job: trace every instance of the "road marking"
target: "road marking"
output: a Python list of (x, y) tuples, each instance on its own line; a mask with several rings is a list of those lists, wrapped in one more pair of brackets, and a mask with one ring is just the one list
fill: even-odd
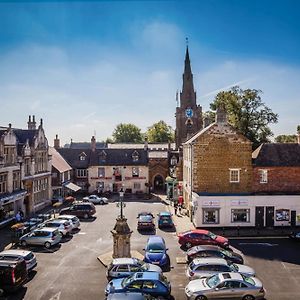
[(95, 242), (99, 243), (102, 242), (102, 238), (101, 237)]
[(85, 235), (87, 233), (85, 232), (80, 232), (76, 234), (80, 235)]
[(264, 243), (257, 243), (253, 242), (255, 243), (239, 243), (239, 245), (258, 245), (265, 246), (269, 247), (278, 246), (278, 244)]
[(50, 300), (59, 300), (60, 299), (61, 291), (59, 292), (49, 299)]

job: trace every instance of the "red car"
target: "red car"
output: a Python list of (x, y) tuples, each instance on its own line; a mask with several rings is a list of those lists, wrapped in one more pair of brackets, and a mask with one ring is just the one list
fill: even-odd
[(186, 248), (188, 249), (192, 247), (192, 246), (203, 245), (217, 245), (221, 247), (226, 249), (229, 248), (229, 240), (221, 236), (216, 235), (211, 232), (207, 230), (196, 229), (178, 234), (179, 239), (178, 242)]

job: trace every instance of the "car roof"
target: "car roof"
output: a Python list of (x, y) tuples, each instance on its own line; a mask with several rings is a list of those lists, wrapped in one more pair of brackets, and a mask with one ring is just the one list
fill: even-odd
[(232, 279), (235, 280), (240, 280), (244, 281), (244, 280), (241, 274), (237, 272), (228, 272), (224, 273), (219, 273), (218, 275), (221, 281), (232, 280)]
[(206, 265), (215, 264), (224, 265), (228, 265), (227, 261), (226, 260), (222, 258), (209, 257), (205, 257), (203, 258), (197, 258), (193, 259), (193, 264), (198, 265)]
[(171, 213), (169, 212), (161, 212), (160, 211), (159, 216), (171, 216)]
[(109, 294), (107, 298), (107, 299), (118, 300), (126, 300), (124, 299), (133, 300), (142, 300), (146, 299), (144, 295), (141, 293), (130, 292), (127, 292), (123, 293), (117, 293)]
[(114, 259), (113, 259), (112, 263), (113, 265), (124, 264), (133, 264), (137, 262), (138, 261), (134, 258), (116, 258)]
[(9, 249), (11, 250), (5, 250), (1, 252), (0, 251), (0, 256), (3, 255), (13, 255), (22, 256), (26, 256), (31, 253), (33, 252), (25, 250)]
[(194, 229), (196, 230), (191, 230), (184, 232), (182, 233), (184, 234), (193, 233), (197, 233), (206, 234), (210, 232), (208, 230), (200, 229)]
[(150, 236), (148, 239), (147, 243), (154, 243), (152, 242), (159, 243), (164, 243), (164, 239), (162, 237), (158, 236)]
[(77, 216), (73, 215), (58, 215), (60, 216), (56, 217), (56, 219), (66, 219), (77, 218)]
[(55, 219), (48, 220), (43, 224), (52, 223), (57, 223), (61, 224), (66, 221), (68, 220), (60, 219), (55, 218)]
[(203, 251), (210, 250), (222, 250), (222, 248), (216, 245), (197, 245), (199, 246), (195, 246), (187, 250), (188, 254), (190, 251), (190, 253)]
[(158, 280), (159, 278), (160, 273), (156, 272), (138, 272), (133, 275), (135, 279), (144, 279), (148, 280), (146, 279)]
[(57, 228), (48, 227), (44, 227), (42, 228), (34, 229), (33, 232), (38, 231), (44, 231), (51, 232), (58, 231)]

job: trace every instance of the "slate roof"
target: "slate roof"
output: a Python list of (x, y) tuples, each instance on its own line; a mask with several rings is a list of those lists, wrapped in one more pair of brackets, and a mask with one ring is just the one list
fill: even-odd
[(52, 155), (52, 167), (53, 167), (59, 171), (61, 173), (72, 170), (72, 168), (55, 148), (51, 147), (49, 147), (49, 154)]
[[(68, 164), (72, 166), (72, 168), (80, 169), (81, 168), (83, 169), (88, 168), (89, 164), (89, 159), (91, 150), (89, 149), (84, 150), (80, 149), (60, 148), (61, 149), (57, 149), (57, 150), (61, 155), (68, 163)], [(85, 160), (80, 160), (80, 156), (83, 152), (84, 153), (87, 155)]]
[(254, 166), (274, 167), (279, 166), (285, 167), (300, 166), (300, 144), (296, 143), (270, 143), (268, 144), (263, 144), (258, 147), (252, 154)]
[[(74, 149), (82, 149), (86, 150), (87, 149), (91, 149), (91, 143), (89, 142), (72, 142), (69, 146), (69, 148)], [(104, 142), (96, 142), (96, 149), (99, 149), (106, 148), (106, 143)]]

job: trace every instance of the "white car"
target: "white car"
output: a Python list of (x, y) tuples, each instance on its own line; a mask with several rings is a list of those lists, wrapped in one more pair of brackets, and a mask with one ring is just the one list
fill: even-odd
[(99, 197), (96, 195), (91, 195), (83, 198), (84, 201), (88, 201), (94, 204), (100, 204), (105, 205), (103, 204), (108, 204), (108, 199), (104, 197)]
[(248, 266), (234, 263), (230, 264), (223, 258), (206, 257), (202, 258), (195, 258), (189, 265), (187, 269), (186, 274), (190, 279), (201, 278), (205, 278), (219, 273), (228, 272), (236, 272), (242, 274), (246, 276), (255, 276), (255, 272), (254, 269)]
[(77, 229), (80, 227), (80, 221), (78, 217), (74, 215), (59, 215), (59, 216), (55, 218), (61, 220), (66, 220), (70, 221), (70, 222), (72, 226), (72, 230)]
[(36, 257), (35, 256), (33, 252), (24, 250), (20, 250), (10, 249), (12, 250), (7, 250), (0, 252), (0, 260), (14, 260), (20, 258), (20, 257), (24, 259), (26, 264), (27, 272), (29, 272), (33, 270), (37, 265)]
[(60, 220), (58, 219), (52, 219), (41, 224), (40, 228), (55, 228), (64, 236), (69, 235), (74, 227), (71, 225), (71, 221), (69, 221), (65, 219)]

